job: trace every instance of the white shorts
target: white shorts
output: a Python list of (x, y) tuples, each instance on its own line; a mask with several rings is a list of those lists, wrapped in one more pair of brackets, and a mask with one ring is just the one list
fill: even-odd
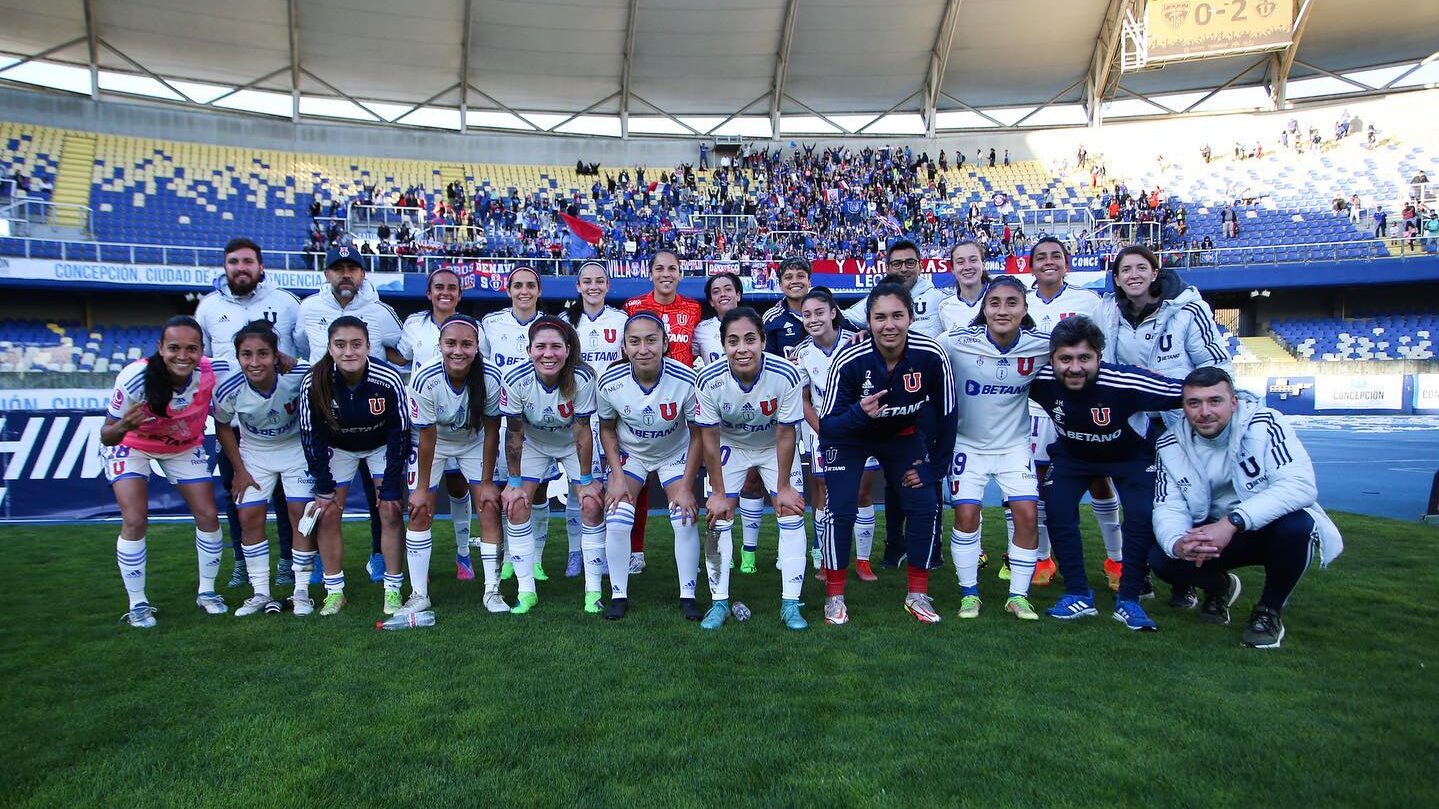
[[(509, 477), (506, 450), (507, 425), (502, 425), (499, 435), (499, 457), (496, 462), (493, 480), (497, 485), (502, 486), (506, 485)], [(528, 441), (523, 445), (526, 451), (522, 456), (521, 469), (522, 477), (533, 478), (539, 482), (544, 483), (561, 478), (560, 469), (558, 463), (551, 463), (535, 476), (525, 470), (524, 456), (528, 455)], [(598, 438), (594, 443), (598, 448)]]
[(1029, 447), (1021, 446), (999, 454), (978, 454), (957, 445), (953, 456), (949, 486), (951, 505), (982, 504), (984, 494), (991, 478), (997, 482), (1006, 501), (1038, 501), (1037, 481)]
[(369, 452), (352, 452), (332, 447), (329, 463), (331, 475), (337, 488), (350, 486), (353, 482), (362, 461), (366, 462), (373, 480), (378, 481), (384, 477), (387, 459), (387, 447), (383, 445)]
[(623, 453), (622, 464), (624, 474), (643, 483), (648, 480), (649, 474), (654, 473), (662, 486), (666, 486), (684, 476), (687, 459), (687, 448), (673, 456), (653, 465), (627, 453)]
[(309, 470), (301, 445), (297, 441), (291, 447), (256, 447), (251, 444), (241, 442), (240, 453), (246, 469), (254, 480), (256, 485), (244, 491), (240, 502), (235, 503), (237, 508), (267, 505), (278, 481), (283, 484), (286, 500), (290, 502), (304, 502), (312, 499), (314, 482)]
[(138, 478), (149, 479), (153, 464), (158, 467), (167, 480), (175, 485), (213, 481), (213, 477), (208, 456), (202, 443), (192, 449), (171, 454), (155, 455), (124, 445), (100, 446), (100, 455), (104, 463), (106, 477), (111, 484), (126, 478)]
[(1031, 411), (1031, 437), (1030, 442), (1033, 461), (1038, 466), (1049, 466), (1048, 446), (1058, 438), (1052, 419), (1046, 414), (1041, 414)]
[[(732, 448), (721, 444), (720, 453), (725, 491), (730, 498), (738, 498), (750, 470), (757, 469), (766, 490), (773, 496), (777, 494), (778, 476), (777, 453), (773, 450), (758, 452)], [(788, 483), (797, 491), (803, 491), (803, 473), (798, 453), (792, 463)]]
[[(481, 450), (477, 448), (473, 452), (456, 455), (443, 454), (443, 450), (437, 448), (431, 464), (429, 480), (429, 490), (437, 491), (446, 473), (457, 472), (463, 475), (469, 484), (478, 484), (484, 482), (482, 476), (482, 459)], [(414, 491), (418, 480), (418, 448), (412, 448), (407, 461), (406, 485), (409, 490)]]
[[(559, 478), (559, 472), (562, 466), (565, 475), (571, 482), (577, 484), (581, 474), (578, 453), (574, 451), (564, 455), (552, 455), (526, 443), (523, 447), (521, 461), (521, 476), (525, 482), (547, 482)], [(600, 479), (598, 458), (592, 458), (590, 473), (596, 480)]]

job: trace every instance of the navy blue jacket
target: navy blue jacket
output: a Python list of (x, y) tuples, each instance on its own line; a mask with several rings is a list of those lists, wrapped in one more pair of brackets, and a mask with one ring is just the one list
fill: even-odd
[(331, 410), (339, 426), (333, 430), (320, 414), (312, 412), (310, 398), (314, 369), (305, 377), (300, 398), (301, 437), (308, 467), (315, 482), (315, 493), (323, 495), (333, 494), (337, 485), (349, 485), (352, 481), (335, 481), (330, 469), (331, 448), (356, 453), (369, 453), (381, 447), (386, 447), (386, 464), (383, 470), (370, 469), (371, 474), (384, 473), (379, 490), (380, 500), (403, 500), (411, 435), (411, 426), (404, 384), (398, 372), (389, 363), (371, 358), (365, 378), (353, 389), (347, 386), (337, 368), (333, 370)]
[(1182, 383), (1136, 366), (1102, 362), (1096, 379), (1082, 390), (1070, 392), (1058, 378), (1052, 366), (1046, 366), (1036, 375), (1029, 389), (1030, 398), (1042, 406), (1055, 422), (1057, 440), (1049, 448), (1050, 457), (1065, 456), (1081, 461), (1097, 463), (1150, 460), (1154, 458), (1154, 440), (1162, 429), (1155, 430), (1148, 413), (1177, 409), (1182, 406)]
[(786, 300), (782, 300), (765, 312), (763, 317), (766, 342), (766, 351), (790, 359), (790, 352), (807, 337), (799, 312), (789, 308)]

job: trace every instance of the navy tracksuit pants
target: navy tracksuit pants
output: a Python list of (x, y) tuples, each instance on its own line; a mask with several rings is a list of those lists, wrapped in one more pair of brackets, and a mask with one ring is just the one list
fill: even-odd
[(1067, 594), (1083, 595), (1091, 592), (1085, 571), (1078, 506), (1094, 478), (1108, 477), (1112, 480), (1123, 509), (1123, 519), (1121, 523), (1123, 567), (1118, 596), (1119, 600), (1135, 600), (1139, 597), (1148, 568), (1149, 552), (1155, 544), (1152, 516), (1155, 483), (1154, 458), (1147, 456), (1141, 459), (1102, 463), (1080, 460), (1057, 450), (1057, 443), (1050, 447), (1051, 461), (1041, 492), (1050, 541)]
[(1260, 529), (1237, 533), (1217, 558), (1198, 566), (1193, 562), (1171, 558), (1156, 544), (1148, 557), (1155, 574), (1165, 581), (1177, 586), (1194, 586), (1212, 594), (1222, 593), (1227, 585), (1225, 573), (1234, 568), (1257, 565), (1265, 568), (1265, 583), (1258, 603), (1279, 613), (1309, 565), (1314, 547), (1314, 519), (1303, 510), (1284, 515)]
[[(825, 453), (825, 478), (828, 489), (828, 508), (833, 523), (827, 547), (822, 548), (825, 566), (831, 569), (847, 569), (852, 550), (859, 488), (867, 457), (876, 457), (887, 481), (895, 481), (895, 501), (886, 503), (886, 515), (904, 515), (904, 537), (910, 566), (928, 570), (934, 566), (941, 515), (941, 480), (934, 478), (923, 439), (916, 434), (891, 438), (875, 444), (821, 444), (821, 451)], [(897, 484), (911, 468), (917, 472), (923, 484), (918, 489)]]

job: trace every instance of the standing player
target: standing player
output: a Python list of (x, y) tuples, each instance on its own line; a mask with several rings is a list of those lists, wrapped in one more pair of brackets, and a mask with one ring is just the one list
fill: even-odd
[(597, 388), (597, 412), (601, 420), (600, 432), (608, 469), (606, 504), (609, 514), (605, 543), (613, 598), (604, 616), (611, 621), (623, 618), (627, 612), (628, 555), (638, 496), (652, 473), (657, 475), (669, 501), (680, 587), (680, 610), (687, 620), (699, 620), (701, 616), (694, 602), (700, 555), (696, 502), (691, 487), (697, 475), (701, 457), (700, 432), (689, 428), (696, 411), (695, 372), (667, 355), (665, 327), (659, 316), (647, 311), (630, 316), (624, 331), (624, 350), (628, 363), (614, 366), (601, 376)]
[(990, 283), (983, 294), (983, 306), (974, 326), (954, 329), (944, 337), (957, 383), (963, 393), (964, 416), (959, 422), (950, 475), (950, 494), (956, 517), (950, 545), (961, 590), (960, 619), (978, 618), (981, 605), (977, 581), (981, 551), (980, 520), (984, 492), (992, 479), (998, 484), (1011, 512), (1015, 532), (1006, 549), (1012, 575), (1005, 610), (1023, 620), (1038, 620), (1027, 596), (1037, 558), (1036, 528), (1038, 491), (1029, 441), (1028, 387), (1048, 357), (1049, 335), (1034, 331), (1026, 309), (1024, 284), (1011, 276), (1003, 276)]
[(950, 250), (951, 272), (956, 284), (954, 295), (945, 297), (939, 308), (941, 323), (946, 331), (971, 326), (982, 309), (984, 292), (991, 279), (984, 266), (986, 256), (983, 246), (974, 240), (964, 240), (954, 245)]
[(155, 354), (127, 365), (117, 377), (100, 435), (104, 467), (121, 513), (122, 523), (116, 546), (116, 557), (129, 600), (129, 609), (120, 620), (138, 629), (155, 627), (154, 609), (146, 599), (146, 534), (148, 523), (148, 484), (152, 460), (174, 484), (195, 518), (195, 543), (199, 565), (199, 586), (195, 604), (209, 614), (223, 614), (228, 608), (213, 586), (219, 569), (222, 546), (208, 457), (203, 445), (205, 425), (218, 375), (228, 374), (228, 364), (220, 360), (212, 361), (202, 356), (203, 332), (193, 317), (175, 316), (166, 322)]
[[(297, 362), (288, 372), (279, 372), (279, 337), (269, 320), (259, 319), (247, 324), (234, 335), (232, 346), (238, 371), (219, 384), (212, 396), (217, 442), (233, 470), (229, 496), (239, 511), (243, 535), (242, 557), (255, 594), (236, 610), (236, 617), (279, 609), (270, 592), (268, 541), (265, 536), (265, 520), (271, 492), (283, 491), (286, 524), (300, 524), (306, 504), (313, 499), (313, 480), (309, 474), (300, 440), (298, 410), (302, 384), (310, 366)], [(302, 535), (292, 553), (295, 591), (289, 605), (297, 615), (308, 615), (314, 611), (307, 587), (316, 552), (312, 538)]]
[(726, 355), (720, 334), (720, 322), (727, 313), (741, 304), (742, 286), (740, 278), (732, 272), (720, 272), (709, 277), (704, 286), (705, 300), (714, 313), (712, 317), (701, 320), (694, 332), (696, 365), (701, 368), (725, 360)]
[[(937, 337), (945, 331), (940, 314), (941, 307), (948, 296), (934, 285), (929, 276), (921, 272), (922, 262), (918, 245), (909, 239), (898, 239), (889, 246), (886, 253), (886, 268), (889, 273), (897, 277), (914, 303), (914, 317), (911, 329), (916, 333), (931, 337)], [(867, 328), (867, 311), (868, 299), (863, 299), (845, 311), (845, 316), (856, 329), (863, 330)]]
[(726, 313), (720, 327), (727, 357), (726, 362), (713, 364), (700, 373), (697, 385), (698, 415), (695, 424), (702, 430), (705, 462), (713, 490), (707, 504), (712, 539), (719, 546), (705, 556), (713, 602), (701, 625), (707, 629), (719, 629), (729, 614), (729, 574), (733, 551), (732, 523), (735, 509), (728, 492), (740, 489), (749, 475), (756, 472), (774, 500), (779, 532), (779, 557), (782, 583), (781, 620), (790, 630), (808, 627), (800, 612), (799, 599), (804, 578), (805, 552), (804, 498), (800, 492), (802, 479), (795, 429), (803, 420), (803, 385), (799, 370), (789, 361), (766, 352), (763, 322), (756, 311), (745, 306)]
[(498, 372), (486, 362), (480, 349), (484, 337), (477, 322), (468, 316), (455, 313), (440, 323), (439, 356), (420, 366), (411, 377), (408, 408), (419, 440), (409, 471), (409, 526), (404, 538), (413, 594), (403, 609), (414, 613), (430, 608), (428, 575), (432, 544), (433, 496), (445, 468), (457, 468), (470, 487), (473, 501), (480, 505), (482, 571), (484, 580), (483, 604), (489, 612), (506, 612), (509, 608), (499, 593), (499, 498), (493, 481), (498, 452), (501, 382)]
[[(854, 333), (848, 330), (830, 291), (822, 286), (811, 290), (804, 296), (800, 309), (807, 336), (795, 349), (794, 356), (804, 387), (803, 396), (805, 421), (801, 428), (801, 453), (810, 457), (811, 474), (807, 487), (814, 512), (814, 544), (812, 556), (817, 575), (824, 576), (820, 555), (830, 529), (830, 514), (826, 507), (827, 493), (824, 475), (823, 453), (818, 451), (819, 421), (818, 405), (824, 400), (829, 371), (837, 352), (849, 344)], [(866, 501), (867, 492), (861, 487), (858, 520), (863, 518), (865, 508), (869, 509), (871, 531), (864, 533), (856, 532), (856, 566), (862, 580), (869, 567), (869, 558), (873, 542), (873, 504)]]
[(807, 336), (801, 311), (804, 299), (812, 287), (812, 267), (809, 261), (801, 257), (790, 257), (781, 261), (778, 268), (780, 290), (785, 294), (781, 300), (764, 313), (766, 349), (772, 353), (793, 360), (793, 351)]
[(872, 290), (867, 301), (870, 339), (843, 349), (831, 367), (821, 412), (820, 443), (824, 458), (832, 525), (831, 540), (823, 550), (827, 577), (826, 622), (843, 625), (848, 619), (844, 596), (846, 570), (854, 528), (859, 481), (867, 458), (877, 459), (887, 479), (895, 482), (897, 491), (891, 506), (905, 517), (905, 539), (909, 556), (907, 611), (923, 623), (939, 622), (928, 593), (928, 571), (932, 565), (941, 518), (940, 487), (948, 469), (956, 432), (957, 411), (953, 374), (944, 348), (933, 339), (910, 331), (914, 304), (901, 282), (887, 278)]
[(324, 616), (337, 614), (345, 604), (341, 521), (347, 489), (363, 463), (377, 482), (384, 573), (384, 614), (393, 615), (402, 608), (401, 583), (402, 500), (410, 441), (410, 423), (404, 385), (396, 369), (381, 360), (371, 359), (366, 322), (348, 314), (330, 322), (328, 352), (314, 364), (304, 381), (300, 404), (301, 434), (306, 460), (315, 483), (315, 500), (318, 513), (317, 536), (325, 572), (326, 599), (319, 613)]
[[(460, 277), (454, 270), (442, 268), (429, 273), (426, 296), (431, 305), (429, 309), (414, 313), (405, 319), (397, 351), (412, 367), (412, 373), (440, 356), (440, 325), (456, 313), (464, 292)], [(458, 469), (445, 469), (445, 486), (449, 497), (450, 513), (456, 544), (456, 579), (463, 581), (475, 579), (470, 552), (470, 530), (473, 512), (470, 484)], [(479, 337), (479, 351), (482, 358), (490, 353), (482, 331)]]

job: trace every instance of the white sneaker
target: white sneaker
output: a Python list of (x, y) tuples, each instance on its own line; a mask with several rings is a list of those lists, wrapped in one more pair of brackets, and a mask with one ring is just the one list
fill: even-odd
[(849, 621), (846, 606), (843, 595), (827, 596), (825, 603), (824, 616), (825, 614), (825, 623), (833, 625), (843, 625)]
[(154, 616), (156, 609), (146, 602), (141, 602), (130, 609), (120, 617), (120, 622), (128, 624), (133, 627), (141, 629), (147, 629), (155, 627), (157, 622)]
[(644, 552), (632, 552), (630, 556), (629, 571), (632, 574), (637, 574), (643, 572), (645, 568), (645, 557)]
[(297, 592), (290, 598), (293, 613), (298, 616), (307, 616), (312, 614), (315, 608), (314, 603), (308, 592)]
[(208, 591), (197, 594), (196, 601), (197, 606), (209, 614), (214, 615), (223, 614), (228, 612), (228, 608), (223, 599), (219, 594), (213, 591)]
[(925, 594), (911, 594), (905, 600), (905, 610), (919, 621), (925, 623), (937, 623), (941, 621), (941, 617), (934, 608), (931, 598)]
[(487, 589), (484, 594), (482, 603), (487, 610), (492, 613), (508, 613), (511, 607), (507, 604), (496, 586), (491, 589)]
[(245, 600), (242, 605), (237, 608), (234, 614), (237, 618), (255, 614), (266, 610), (267, 606), (271, 603), (271, 599), (267, 596), (255, 594)]
[(428, 596), (413, 593), (396, 615), (406, 615), (426, 611), (431, 609), (431, 601)]

